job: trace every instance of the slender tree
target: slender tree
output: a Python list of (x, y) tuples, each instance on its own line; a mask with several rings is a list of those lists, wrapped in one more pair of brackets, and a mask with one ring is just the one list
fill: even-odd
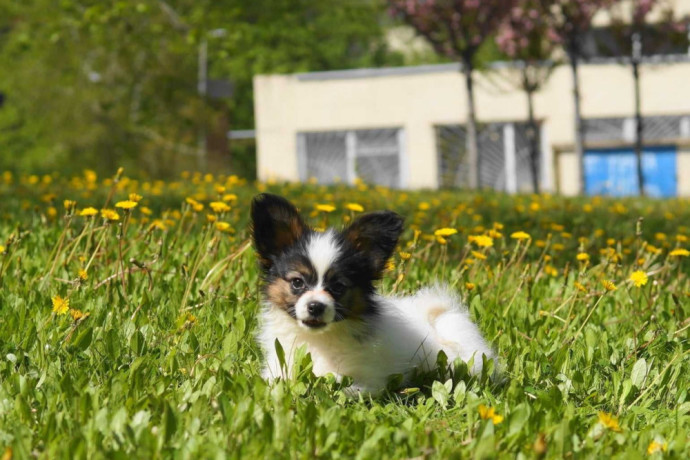
[(624, 63), (629, 63), (632, 73), (634, 85), (635, 136), (634, 145), (639, 193), (642, 197), (647, 194), (643, 170), (644, 120), (641, 112), (640, 67), (644, 55), (668, 51), (664, 49), (675, 42), (685, 39), (686, 21), (678, 20), (674, 17), (673, 3), (667, 0), (618, 0), (612, 5), (611, 12), (613, 37), (616, 39), (613, 45), (618, 49), (610, 50), (617, 56), (626, 56)]
[(549, 32), (549, 39), (562, 45), (568, 58), (573, 80), (573, 93), (575, 129), (575, 150), (580, 170), (579, 183), (580, 192), (584, 193), (585, 185), (584, 156), (584, 132), (581, 111), (581, 103), (579, 75), (579, 65), (584, 56), (583, 43), (586, 33), (592, 29), (594, 16), (600, 11), (610, 6), (615, 0), (539, 0), (541, 11), (546, 15), (550, 23)]
[(479, 187), (480, 158), (478, 148), (474, 89), (472, 73), (476, 65), (475, 59), (478, 51), (483, 43), (494, 34), (504, 18), (508, 15), (517, 0), (388, 0), (392, 14), (400, 17), (420, 35), (426, 39), (437, 53), (460, 62), (465, 81), (467, 96), (467, 142), (466, 146), (469, 174), (468, 183), (471, 188)]
[(543, 14), (539, 0), (520, 0), (500, 26), (496, 36), (496, 42), (500, 50), (512, 59), (518, 61), (520, 72), (518, 86), (526, 94), (528, 123), (527, 136), (528, 140), (533, 191), (539, 193), (539, 153), (540, 137), (539, 128), (534, 111), (534, 95), (540, 89), (550, 76), (556, 64), (552, 58), (557, 44), (548, 38), (548, 32), (551, 24), (547, 15)]

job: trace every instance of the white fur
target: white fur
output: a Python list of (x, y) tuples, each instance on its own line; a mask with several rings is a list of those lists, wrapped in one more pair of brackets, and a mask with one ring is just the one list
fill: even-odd
[(322, 288), (323, 277), (332, 263), (336, 260), (339, 255), (341, 250), (334, 237), (332, 231), (328, 231), (323, 233), (314, 233), (307, 246), (307, 255), (317, 273), (318, 281), (317, 286), (317, 290)]
[(354, 381), (354, 390), (367, 393), (376, 393), (384, 389), (389, 377), (394, 374), (402, 374), (407, 379), (416, 368), (426, 372), (435, 368), (437, 353), (443, 349), (451, 363), (457, 358), (467, 361), (474, 356), (473, 374), (480, 372), (482, 367), (482, 354), (491, 359), (495, 356), (459, 299), (446, 288), (436, 287), (421, 290), (411, 297), (378, 297), (381, 313), (370, 323), (348, 320), (332, 323), (323, 329), (309, 330), (302, 327), (283, 310), (268, 304), (263, 312), (263, 327), (259, 338), (266, 355), (266, 366), (263, 373), (266, 378), (284, 377), (274, 347), (275, 338), (279, 340), (285, 352), (287, 369), (292, 369), (294, 353), (298, 347), (305, 345), (313, 360), (313, 370), (316, 375), (334, 374), (338, 378), (349, 375)]

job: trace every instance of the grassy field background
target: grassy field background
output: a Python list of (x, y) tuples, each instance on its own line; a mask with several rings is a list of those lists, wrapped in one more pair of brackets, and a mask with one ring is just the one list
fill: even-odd
[[(620, 200), (459, 192), (401, 192), (358, 184), (354, 187), (317, 185), (247, 184), (238, 178), (185, 174), (177, 181), (143, 183), (119, 174), (105, 179), (87, 170), (79, 177), (2, 175), (0, 181), (0, 454), (4, 458), (43, 458), (437, 458), (500, 457), (597, 458), (690, 457), (690, 282), (690, 203), (686, 200)], [(299, 378), (268, 385), (260, 378), (261, 355), (254, 338), (257, 328), (258, 272), (247, 229), (250, 198), (264, 190), (293, 199), (314, 227), (343, 226), (361, 211), (389, 208), (406, 216), (407, 227), (380, 291), (402, 295), (438, 279), (459, 292), (499, 355), (505, 381), (492, 384), (485, 376), (469, 377), (462, 363), (412, 388), (392, 391), (377, 399), (348, 400), (334, 379), (313, 377), (308, 356), (299, 361)]]

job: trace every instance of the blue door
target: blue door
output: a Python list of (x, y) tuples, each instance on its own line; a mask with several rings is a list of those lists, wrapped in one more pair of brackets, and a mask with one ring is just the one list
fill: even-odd
[[(595, 149), (587, 150), (584, 157), (585, 179), (585, 190), (588, 195), (605, 195), (616, 196), (639, 195), (639, 187), (634, 149), (629, 148), (618, 149)], [(645, 183), (646, 195), (653, 197), (676, 197), (677, 189), (676, 146), (660, 146), (658, 147), (646, 147), (643, 152), (643, 172)]]

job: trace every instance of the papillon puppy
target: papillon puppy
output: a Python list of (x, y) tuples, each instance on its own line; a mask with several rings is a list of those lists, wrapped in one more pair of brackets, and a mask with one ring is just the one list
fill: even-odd
[[(405, 383), (416, 371), (427, 372), (436, 368), (438, 352), (444, 351), (450, 364), (458, 357), (466, 362), (474, 358), (471, 372), (480, 373), (484, 357), (492, 359), (495, 355), (458, 298), (446, 289), (437, 286), (420, 290), (414, 296), (386, 297), (377, 294), (375, 284), (381, 277), (403, 231), (403, 218), (390, 210), (363, 214), (342, 231), (334, 229), (318, 232), (307, 226), (292, 203), (277, 195), (261, 194), (254, 198), (251, 211), (253, 239), (263, 276), (263, 316), (259, 338), (265, 354), (264, 378), (271, 379), (285, 375), (292, 369), (295, 351), (303, 345), (311, 355), (314, 373), (321, 376), (332, 372), (339, 381), (343, 376), (351, 376), (353, 384), (349, 392), (375, 394), (385, 389), (391, 375), (402, 374)], [(280, 342), (285, 358), (285, 369), (281, 368), (275, 344), (276, 339)]]

